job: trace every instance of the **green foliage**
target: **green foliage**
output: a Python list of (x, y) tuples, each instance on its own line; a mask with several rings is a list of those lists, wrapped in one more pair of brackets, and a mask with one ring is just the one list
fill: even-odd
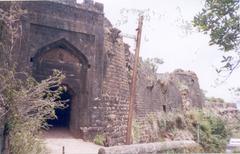
[(157, 114), (152, 113), (147, 115), (146, 120), (150, 126), (151, 130), (151, 132), (149, 132), (153, 137), (153, 142), (157, 137), (159, 141), (162, 141), (164, 137), (165, 134), (171, 134), (178, 129), (184, 129), (185, 125), (184, 118), (182, 115), (178, 114), (171, 113)]
[(167, 113), (159, 115), (154, 119), (156, 119), (155, 121), (157, 120), (158, 129), (161, 131), (172, 131), (179, 128), (183, 128), (184, 127), (184, 123), (182, 118), (184, 118), (181, 115), (177, 114), (170, 113)]
[(11, 120), (13, 121), (9, 122), (10, 127), (9, 131), (10, 145), (10, 151), (11, 153), (24, 154), (43, 154), (47, 153), (47, 150), (46, 150), (42, 141), (36, 138), (39, 138), (35, 129), (32, 128), (37, 128), (39, 127), (39, 123), (32, 120), (32, 121), (21, 123), (18, 122), (22, 120), (16, 119), (14, 120), (16, 121)]
[(132, 128), (133, 127), (132, 131), (133, 129), (133, 134), (132, 132), (133, 136), (133, 141), (134, 143), (138, 143), (140, 140), (140, 127), (139, 123), (135, 120), (133, 122)]
[[(203, 109), (204, 110), (194, 110), (190, 111), (185, 114), (175, 113), (166, 113), (157, 115), (152, 113), (153, 114), (148, 115), (146, 119), (150, 125), (152, 130), (149, 133), (154, 135), (159, 138), (159, 140), (165, 139), (166, 137), (169, 139), (174, 139), (175, 137), (179, 139), (181, 133), (185, 132), (188, 134), (184, 134), (188, 137), (192, 136), (193, 139), (200, 144), (202, 148), (198, 149), (200, 151), (193, 151), (196, 152), (209, 152), (213, 153), (220, 152), (224, 152), (228, 140), (230, 136), (230, 131), (227, 126), (227, 124), (222, 118), (207, 110)], [(156, 124), (157, 126), (157, 131), (154, 125)], [(140, 128), (140, 132), (142, 131)]]
[[(53, 75), (39, 83), (32, 78), (31, 75), (25, 72), (18, 72), (16, 69), (16, 63), (13, 57), (13, 52), (22, 52), (15, 48), (17, 43), (20, 39), (21, 24), (20, 19), (25, 11), (21, 9), (20, 2), (11, 2), (11, 6), (7, 12), (0, 9), (0, 22), (4, 20), (4, 29), (6, 29), (6, 35), (4, 35), (4, 39), (0, 40), (0, 106), (5, 112), (0, 117), (5, 118), (6, 124), (6, 133), (9, 145), (9, 153), (14, 154), (43, 154), (47, 153), (43, 143), (39, 137), (40, 130), (48, 126), (45, 120), (49, 119), (56, 118), (55, 112), (55, 108), (63, 108), (65, 107), (64, 103), (58, 101), (59, 95), (63, 90), (60, 85), (64, 77), (59, 71), (54, 71)], [(50, 90), (54, 88), (57, 90)]]
[[(213, 153), (220, 152), (224, 152), (229, 136), (228, 132), (229, 132), (226, 127), (224, 121), (219, 117), (218, 116), (206, 111), (192, 111), (186, 114), (188, 126), (188, 128), (193, 134), (196, 141), (200, 141), (200, 145), (204, 148), (204, 152), (209, 152)], [(199, 137), (198, 139), (198, 135), (199, 133)]]
[[(26, 80), (11, 78), (12, 76), (7, 75), (0, 81), (5, 81), (5, 87), (1, 94), (7, 114), (6, 120), (7, 124), (9, 139), (9, 148), (11, 153), (16, 153), (20, 154), (33, 153), (35, 154), (46, 153), (44, 146), (42, 142), (39, 138), (39, 130), (48, 126), (46, 120), (56, 118), (55, 113), (55, 108), (64, 108), (64, 104), (56, 100), (61, 92), (63, 88), (59, 88), (55, 91), (48, 90), (52, 87), (59, 86), (63, 78), (60, 72), (56, 72), (55, 74), (48, 79), (44, 80), (40, 83), (38, 83), (28, 75)], [(12, 74), (10, 70), (8, 73)]]
[(240, 27), (239, 25), (240, 21), (239, 10), (239, 4), (240, 6), (239, 0), (206, 0), (204, 9), (202, 9), (202, 12), (195, 16), (194, 21), (194, 26), (196, 26), (202, 31), (206, 33), (209, 32), (211, 37), (210, 44), (216, 44), (220, 46), (222, 50), (227, 51), (234, 49), (236, 49), (239, 44)]
[(97, 134), (94, 139), (94, 143), (98, 145), (104, 145), (104, 141), (106, 140), (104, 136), (100, 134)]
[(147, 121), (148, 119), (149, 124), (153, 125), (153, 123), (157, 120), (157, 116), (153, 113), (149, 113), (147, 116)]
[(158, 119), (157, 123), (158, 127), (160, 130), (165, 128), (166, 126), (166, 121), (163, 119)]
[[(219, 46), (221, 50), (226, 51), (226, 52), (231, 50), (235, 51), (237, 56), (238, 55), (239, 55), (240, 41), (240, 5), (240, 1), (238, 0), (206, 0), (205, 2), (205, 6), (200, 13), (195, 16), (194, 18), (193, 25), (199, 28), (199, 30), (205, 33), (205, 34), (209, 34), (211, 39), (210, 40), (209, 44), (212, 45), (217, 45)], [(227, 57), (223, 56), (223, 60), (221, 62), (225, 64), (220, 68), (222, 69), (217, 69), (218, 74), (219, 73), (223, 71), (230, 71), (230, 75), (234, 69), (239, 65), (240, 61), (239, 56), (237, 61), (236, 58), (235, 59), (232, 53), (231, 55)]]

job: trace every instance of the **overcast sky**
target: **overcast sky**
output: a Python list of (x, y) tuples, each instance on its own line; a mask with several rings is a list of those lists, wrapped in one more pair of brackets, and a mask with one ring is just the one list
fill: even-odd
[[(111, 21), (113, 25), (120, 29), (124, 34), (136, 34), (135, 30), (137, 26), (137, 16), (134, 11), (130, 11), (127, 13), (122, 10), (123, 8), (132, 10), (137, 9), (142, 9), (147, 11), (151, 18), (144, 21), (143, 34), (141, 49), (141, 55), (143, 58), (154, 57), (162, 58), (165, 63), (159, 67), (159, 72), (171, 72), (176, 69), (181, 68), (181, 69), (194, 71), (198, 76), (201, 89), (207, 91), (206, 95), (224, 98), (227, 101), (234, 101), (237, 99), (227, 90), (230, 88), (239, 86), (238, 78), (240, 74), (240, 70), (236, 71), (232, 75), (226, 82), (216, 87), (215, 81), (219, 76), (214, 69), (218, 66), (222, 56), (222, 52), (215, 46), (208, 46), (209, 37), (195, 31), (186, 31), (180, 26), (184, 26), (187, 24), (182, 24), (182, 20), (191, 22), (194, 15), (200, 11), (204, 4), (202, 0), (95, 0), (98, 2), (104, 3), (105, 16)], [(134, 49), (134, 45), (133, 41), (126, 39), (125, 41), (129, 43)], [(126, 24), (122, 22), (127, 21)], [(118, 22), (121, 21), (121, 24)]]

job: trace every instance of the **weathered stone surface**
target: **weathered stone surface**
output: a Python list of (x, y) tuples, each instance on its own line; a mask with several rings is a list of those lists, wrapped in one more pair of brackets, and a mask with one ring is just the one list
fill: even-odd
[(139, 118), (144, 117), (148, 114), (154, 112), (177, 112), (187, 110), (194, 108), (202, 108), (204, 101), (202, 92), (200, 89), (197, 76), (193, 72), (180, 70), (177, 70), (172, 73), (158, 74), (149, 69), (144, 62), (142, 62), (139, 69), (138, 74), (137, 94), (136, 98), (135, 107), (136, 117)]
[(100, 148), (98, 154), (147, 154), (154, 154), (163, 153), (164, 151), (176, 149), (189, 148), (195, 148), (199, 146), (197, 143), (191, 140), (186, 140), (182, 141), (177, 141), (159, 142), (143, 144), (136, 144), (120, 146), (111, 147), (107, 148)]
[(101, 111), (103, 116), (103, 120), (105, 124), (105, 128), (103, 132), (106, 137), (107, 135), (109, 139), (108, 141), (108, 145), (116, 145), (125, 143), (125, 138), (128, 109), (129, 89), (127, 74), (127, 70), (125, 66), (124, 44), (122, 38), (118, 35), (119, 31), (114, 28), (109, 24), (104, 24), (106, 25), (105, 29), (104, 46), (104, 51), (105, 55), (104, 60), (104, 76), (102, 93), (103, 105), (105, 106)]
[(229, 103), (224, 101), (224, 100), (217, 98), (211, 98), (213, 99), (208, 99), (203, 107), (209, 110), (213, 113), (217, 115), (221, 116), (221, 118), (229, 122), (230, 123), (238, 123), (239, 121), (240, 114), (240, 110), (238, 109), (236, 104), (234, 103)]
[[(187, 110), (188, 110), (195, 107), (200, 108), (202, 108), (204, 104), (204, 96), (200, 88), (197, 76), (194, 72), (188, 71), (184, 71), (180, 69), (173, 71), (173, 76), (175, 79), (175, 81), (178, 85), (178, 87), (182, 95), (183, 105), (184, 109)], [(185, 105), (184, 103), (188, 103), (186, 102), (189, 101), (189, 104)]]
[[(140, 65), (138, 69), (137, 90), (136, 98), (134, 106), (134, 110), (135, 112), (134, 117), (135, 121), (139, 124), (141, 128), (140, 137), (140, 142), (151, 142), (157, 140), (157, 135), (154, 135), (153, 131), (149, 130), (148, 126), (146, 125), (146, 121), (147, 116), (151, 114), (155, 114), (167, 112), (180, 112), (189, 110), (195, 108), (202, 108), (204, 102), (204, 98), (199, 86), (198, 79), (195, 73), (189, 71), (177, 70), (172, 73), (159, 74), (155, 72), (150, 68), (148, 64), (141, 60)], [(129, 52), (127, 44), (125, 46), (126, 66), (130, 75), (132, 73), (133, 55)], [(129, 87), (131, 84), (131, 76), (127, 76), (129, 77)]]

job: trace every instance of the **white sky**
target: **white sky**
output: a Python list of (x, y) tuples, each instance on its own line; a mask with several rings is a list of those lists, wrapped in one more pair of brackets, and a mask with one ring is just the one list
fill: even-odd
[[(129, 9), (148, 9), (150, 10), (151, 21), (144, 21), (144, 26), (141, 50), (141, 55), (143, 58), (154, 57), (162, 58), (165, 63), (159, 66), (159, 72), (171, 72), (178, 68), (194, 71), (197, 75), (199, 79), (201, 89), (206, 90), (207, 91), (206, 95), (224, 98), (227, 101), (236, 101), (228, 90), (228, 88), (239, 86), (238, 78), (240, 74), (240, 71), (235, 71), (227, 81), (219, 86), (215, 87), (215, 82), (218, 76), (215, 70), (215, 68), (220, 61), (223, 53), (215, 46), (208, 46), (209, 36), (196, 32), (187, 35), (182, 28), (179, 28), (180, 24), (179, 20), (182, 19), (187, 20), (190, 22), (195, 14), (199, 12), (204, 4), (202, 0), (95, 0), (104, 4), (105, 15), (111, 22), (114, 25), (124, 33), (129, 34), (136, 34), (135, 30), (137, 26), (137, 16), (130, 12), (127, 18), (127, 23), (119, 26), (117, 21), (123, 21), (123, 17), (120, 12), (122, 8)], [(134, 41), (126, 40), (134, 49)], [(155, 15), (152, 13), (154, 10)]]

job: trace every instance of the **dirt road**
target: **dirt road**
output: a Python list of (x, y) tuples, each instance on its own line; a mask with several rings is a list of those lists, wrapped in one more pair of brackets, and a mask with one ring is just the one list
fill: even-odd
[(102, 147), (89, 142), (85, 142), (81, 139), (77, 139), (73, 137), (67, 129), (59, 128), (57, 129), (52, 129), (43, 133), (43, 137), (47, 147), (51, 154), (63, 154), (63, 146), (64, 148), (65, 154), (96, 154), (98, 153), (98, 149)]

